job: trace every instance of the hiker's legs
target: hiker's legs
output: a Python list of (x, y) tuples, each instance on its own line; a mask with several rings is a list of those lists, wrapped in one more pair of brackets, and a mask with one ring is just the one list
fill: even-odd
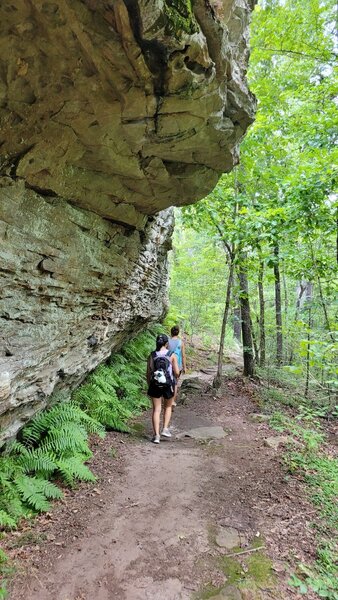
[(169, 427), (172, 411), (172, 405), (174, 400), (174, 396), (172, 397), (164, 400), (164, 408), (163, 425), (163, 429), (167, 429)]
[(180, 373), (176, 379), (174, 395), (173, 400), (173, 407), (176, 406), (178, 393), (178, 385), (179, 379), (181, 375), (182, 371), (180, 371)]
[(173, 399), (173, 405), (176, 406), (177, 400), (178, 387), (178, 383), (175, 384), (175, 389)]
[(161, 405), (162, 399), (161, 397), (159, 398), (151, 398), (153, 407), (152, 416), (152, 423), (155, 436), (160, 434), (160, 425)]

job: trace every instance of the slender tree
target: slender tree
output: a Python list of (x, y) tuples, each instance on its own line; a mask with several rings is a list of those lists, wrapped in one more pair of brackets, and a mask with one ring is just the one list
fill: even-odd
[(266, 358), (266, 347), (265, 324), (265, 310), (264, 287), (264, 263), (261, 257), (259, 266), (258, 283), (259, 307), (259, 363), (260, 367), (264, 367)]
[(239, 293), (241, 313), (242, 332), (243, 352), (244, 369), (243, 374), (246, 376), (254, 376), (254, 359), (253, 344), (251, 326), (251, 318), (249, 298), (249, 292), (247, 272), (247, 268), (245, 264), (246, 258), (242, 252), (238, 266)]
[(281, 288), (280, 276), (279, 255), (279, 246), (278, 242), (275, 242), (274, 249), (274, 261), (273, 266), (274, 274), (275, 296), (275, 307), (276, 329), (276, 362), (277, 366), (281, 366), (283, 362), (283, 344), (282, 321), (282, 311)]
[(221, 386), (224, 352), (224, 344), (226, 328), (229, 313), (234, 276), (234, 270), (235, 266), (234, 259), (234, 254), (231, 250), (229, 258), (229, 273), (228, 278), (225, 305), (223, 317), (220, 338), (220, 342), (218, 356), (217, 372), (213, 382), (213, 387), (217, 389)]

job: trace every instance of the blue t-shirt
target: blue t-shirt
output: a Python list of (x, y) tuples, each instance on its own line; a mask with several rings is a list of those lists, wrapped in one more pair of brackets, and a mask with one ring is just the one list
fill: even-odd
[(179, 368), (181, 371), (183, 367), (182, 348), (182, 341), (179, 337), (175, 339), (170, 339), (169, 342), (169, 352), (170, 356), (174, 354), (177, 358)]

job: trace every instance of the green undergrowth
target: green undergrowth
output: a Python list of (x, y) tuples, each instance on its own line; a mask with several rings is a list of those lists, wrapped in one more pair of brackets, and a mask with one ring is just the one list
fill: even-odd
[[(263, 551), (257, 551), (250, 555), (237, 556), (220, 556), (217, 560), (218, 567), (226, 577), (226, 585), (234, 586), (240, 590), (250, 590), (251, 594), (259, 593), (259, 589), (270, 589), (274, 587), (274, 577), (272, 573), (272, 561), (267, 557)], [(193, 597), (197, 600), (206, 600), (218, 597), (218, 595), (225, 586), (225, 584), (218, 587), (209, 583)], [(260, 539), (259, 544), (263, 543)], [(237, 550), (233, 549), (234, 553)]]
[(334, 397), (329, 398), (324, 389), (321, 393), (313, 391), (309, 392), (309, 396), (306, 400), (303, 395), (304, 385), (304, 378), (298, 374), (293, 372), (289, 372), (285, 367), (281, 369), (276, 367), (271, 366), (263, 368), (256, 367), (257, 374), (263, 383), (260, 393), (260, 397), (261, 401), (268, 412), (272, 412), (282, 406), (288, 409), (300, 409), (301, 415), (303, 420), (316, 418), (326, 420), (336, 419), (338, 416), (338, 406), (336, 405)]
[(7, 590), (6, 579), (12, 575), (14, 571), (14, 568), (9, 558), (1, 548), (0, 551), (0, 600), (4, 600), (7, 596)]
[(51, 500), (62, 498), (62, 485), (72, 486), (78, 481), (95, 481), (95, 477), (86, 464), (92, 454), (89, 444), (89, 437), (92, 433), (103, 437), (106, 428), (126, 432), (130, 430), (128, 421), (149, 405), (143, 390), (145, 383), (145, 368), (147, 355), (154, 346), (154, 338), (157, 333), (155, 329), (141, 334), (124, 346), (120, 353), (114, 354), (107, 364), (99, 366), (73, 394), (71, 398), (59, 392), (51, 401), (52, 407), (38, 414), (23, 428), (17, 440), (8, 446), (0, 456), (0, 527), (4, 529), (15, 528), (21, 518), (28, 518), (37, 513), (49, 510)]
[(154, 347), (154, 340), (157, 330), (155, 329), (141, 334), (124, 346), (120, 353), (113, 355), (107, 364), (101, 365), (89, 376), (84, 384), (73, 393), (73, 401), (93, 418), (100, 422), (105, 428), (125, 432), (130, 432), (130, 427), (128, 423), (131, 417), (136, 415), (149, 406), (149, 401), (144, 392), (146, 363), (147, 356)]
[[(321, 517), (321, 523), (314, 525), (317, 557), (315, 563), (311, 566), (303, 564), (298, 565), (297, 571), (290, 579), (289, 583), (306, 596), (310, 590), (318, 594), (318, 597), (330, 600), (338, 600), (338, 576), (337, 561), (338, 557), (337, 546), (334, 541), (338, 528), (338, 509), (337, 505), (338, 487), (338, 460), (330, 454), (326, 441), (323, 425), (328, 414), (326, 407), (317, 402), (311, 402), (307, 399), (299, 397), (297, 404), (297, 409), (288, 414), (280, 410), (273, 410), (276, 406), (276, 397), (271, 394), (271, 390), (267, 400), (266, 389), (261, 396), (262, 401), (268, 412), (272, 412), (270, 421), (270, 426), (277, 431), (289, 434), (291, 442), (288, 449), (284, 456), (285, 465), (290, 475), (296, 475), (302, 479), (307, 486), (309, 497)], [(283, 383), (278, 390), (278, 404), (284, 406), (294, 406), (295, 395), (290, 403), (290, 388)], [(282, 402), (279, 401), (279, 396), (283, 396)]]

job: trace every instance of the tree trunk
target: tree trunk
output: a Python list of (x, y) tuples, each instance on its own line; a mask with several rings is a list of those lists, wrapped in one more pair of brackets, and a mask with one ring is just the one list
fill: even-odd
[(317, 273), (318, 289), (319, 289), (320, 303), (322, 307), (324, 316), (324, 320), (327, 331), (332, 342), (335, 343), (335, 338), (332, 332), (332, 329), (328, 314), (326, 305), (322, 289), (321, 280), (318, 274)]
[(286, 278), (283, 266), (282, 264), (282, 275), (283, 285), (284, 307), (284, 328), (285, 334), (284, 338), (286, 343), (284, 349), (285, 356), (283, 358), (283, 364), (287, 359), (288, 350), (289, 334), (289, 327), (288, 314), (289, 302), (287, 284)]
[(328, 333), (332, 342), (335, 343), (335, 336), (333, 335), (331, 326), (328, 314), (326, 305), (323, 294), (320, 276), (320, 274), (318, 271), (316, 258), (315, 257), (312, 243), (310, 240), (310, 245), (311, 251), (312, 261), (316, 268), (316, 275), (318, 283), (320, 302), (323, 310), (325, 325), (328, 331)]
[(260, 367), (265, 367), (266, 349), (265, 326), (265, 310), (264, 289), (263, 285), (264, 279), (264, 264), (262, 260), (260, 262), (258, 281), (259, 307), (260, 306), (259, 320), (259, 324), (260, 354), (259, 363)]
[[(299, 314), (301, 305), (302, 298), (307, 286), (307, 284), (300, 281), (297, 290), (298, 295), (297, 298), (295, 311), (294, 320), (294, 325), (296, 324), (299, 318)], [(292, 346), (289, 359), (289, 364), (292, 365), (293, 361), (294, 353), (294, 349)]]
[(275, 303), (276, 325), (276, 362), (277, 366), (281, 366), (283, 361), (283, 345), (282, 322), (282, 312), (281, 289), (280, 277), (279, 260), (279, 247), (277, 242), (274, 247), (274, 254), (275, 258), (274, 263), (274, 270), (275, 292)]
[(221, 385), (224, 350), (224, 342), (229, 311), (230, 306), (231, 294), (233, 285), (234, 271), (234, 255), (232, 254), (230, 258), (229, 273), (227, 284), (226, 298), (221, 331), (220, 339), (220, 343), (218, 357), (218, 361), (217, 372), (215, 377), (213, 381), (213, 387), (218, 389)]
[(306, 363), (306, 370), (305, 387), (304, 394), (305, 398), (308, 398), (309, 388), (310, 366), (310, 350), (311, 340), (312, 318), (312, 298), (313, 288), (312, 284), (306, 285), (306, 304), (308, 312), (308, 325), (307, 340)]
[(233, 311), (233, 333), (236, 340), (240, 343), (241, 343), (241, 317), (240, 306), (236, 306)]
[(259, 350), (256, 337), (255, 332), (253, 325), (251, 315), (250, 318), (250, 324), (252, 339), (254, 351), (254, 355), (255, 363), (258, 364), (259, 364)]
[(249, 294), (248, 287), (247, 271), (243, 263), (239, 265), (238, 276), (240, 287), (240, 294), (239, 292), (240, 301), (242, 329), (243, 352), (244, 370), (244, 376), (254, 376), (254, 367), (253, 346), (250, 322), (251, 321), (250, 314)]
[(306, 373), (305, 384), (304, 397), (308, 399), (309, 385), (310, 363), (310, 343), (311, 339), (310, 335), (311, 329), (311, 309), (309, 306), (308, 313), (308, 324), (307, 341), (306, 362)]

